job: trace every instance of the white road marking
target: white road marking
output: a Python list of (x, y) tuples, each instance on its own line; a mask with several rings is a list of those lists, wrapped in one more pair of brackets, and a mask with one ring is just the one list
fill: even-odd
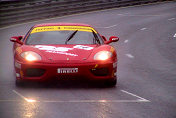
[(139, 98), (138, 100), (140, 101), (147, 102), (151, 102), (148, 100), (143, 98), (132, 93), (128, 92), (124, 90), (120, 90), (125, 93), (133, 96)]
[(167, 20), (170, 20), (168, 21), (175, 20), (175, 18), (171, 18)]
[(72, 100), (64, 101), (60, 100), (50, 101), (43, 101), (41, 102), (50, 103), (130, 103), (135, 102), (133, 103), (144, 102), (148, 102), (150, 101), (145, 101), (141, 99), (137, 100)]
[(12, 91), (23, 99), (26, 100), (28, 98), (26, 98), (22, 95), (16, 91), (14, 90), (12, 90)]
[(117, 26), (117, 24), (116, 24), (114, 25), (112, 25), (104, 28), (111, 28)]
[[(136, 95), (132, 93), (128, 92), (124, 90), (121, 90), (122, 92), (137, 98), (139, 99), (133, 100), (108, 100), (104, 99), (100, 100), (43, 100), (37, 101), (33, 99), (29, 99), (24, 96), (18, 92), (14, 90), (12, 91), (19, 96), (24, 100), (27, 102), (36, 102), (51, 103), (133, 103), (146, 102), (150, 102), (150, 101), (146, 99)], [(16, 102), (21, 100), (0, 100), (0, 102)]]
[(135, 16), (140, 17), (138, 16), (142, 17), (146, 17), (147, 16), (151, 17), (162, 16), (160, 15), (155, 14), (157, 15), (142, 15), (138, 14), (140, 15), (136, 14), (119, 14), (117, 15), (126, 16), (132, 16), (137, 17)]
[(114, 27), (118, 25), (119, 24), (114, 24), (116, 25), (113, 25), (105, 27), (95, 27), (98, 28), (105, 28), (106, 29)]
[(23, 99), (28, 102), (38, 102), (36, 100), (27, 98), (23, 96), (23, 95), (18, 92), (14, 90), (12, 90), (12, 91)]
[(126, 103), (124, 102), (128, 103), (135, 102), (133, 103), (144, 102), (150, 102), (150, 101), (146, 99), (136, 95), (132, 93), (128, 92), (124, 90), (121, 90), (122, 92), (132, 96), (135, 97), (139, 98), (136, 100), (70, 100), (66, 101), (60, 100), (53, 100), (43, 101), (41, 102), (52, 103), (66, 103), (64, 102), (71, 103)]
[(146, 30), (148, 28), (142, 28), (139, 30)]
[[(142, 100), (144, 99), (140, 99), (136, 100), (70, 100), (66, 101), (58, 100), (48, 100), (40, 101), (36, 101), (34, 102), (38, 102), (43, 103), (41, 102), (46, 103), (134, 103), (145, 102), (149, 102), (151, 101)], [(0, 100), (0, 102), (18, 102), (21, 100)]]
[(130, 54), (125, 54), (126, 56), (130, 58), (134, 58), (134, 56)]
[(126, 43), (130, 40), (125, 40), (124, 43)]
[(176, 37), (176, 32), (175, 35), (172, 37)]

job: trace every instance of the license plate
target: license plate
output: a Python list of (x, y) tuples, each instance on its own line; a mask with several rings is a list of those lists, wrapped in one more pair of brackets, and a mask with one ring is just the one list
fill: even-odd
[(78, 68), (58, 68), (57, 71), (59, 73), (78, 73)]

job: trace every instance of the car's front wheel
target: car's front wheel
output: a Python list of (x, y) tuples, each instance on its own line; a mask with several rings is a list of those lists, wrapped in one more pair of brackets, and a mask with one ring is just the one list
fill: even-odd
[(105, 85), (109, 87), (113, 87), (116, 86), (117, 82), (117, 79), (110, 79), (112, 80), (107, 80), (105, 81)]
[(15, 81), (16, 86), (20, 87), (24, 86), (24, 82), (21, 80), (16, 79), (16, 83)]

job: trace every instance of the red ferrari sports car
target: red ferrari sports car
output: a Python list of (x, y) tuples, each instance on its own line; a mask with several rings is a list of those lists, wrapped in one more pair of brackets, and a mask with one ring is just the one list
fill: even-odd
[(103, 81), (106, 85), (115, 86), (117, 79), (116, 75), (117, 69), (117, 55), (115, 49), (111, 46), (107, 44), (118, 41), (119, 37), (111, 36), (108, 41), (104, 36), (102, 36), (93, 28), (89, 25), (85, 24), (67, 23), (50, 23), (48, 24), (41, 24), (33, 26), (25, 36), (14, 36), (10, 38), (10, 41), (14, 42), (13, 48), (14, 54), (14, 64), (16, 75), (16, 83), (18, 86), (22, 82), (26, 80), (43, 81), (55, 79), (60, 80), (73, 78), (76, 79), (83, 79)]

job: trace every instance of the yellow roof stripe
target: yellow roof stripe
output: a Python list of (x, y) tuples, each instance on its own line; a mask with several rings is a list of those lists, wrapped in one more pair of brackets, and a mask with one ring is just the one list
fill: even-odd
[(49, 31), (64, 31), (68, 30), (66, 31), (71, 30), (75, 31), (75, 30), (88, 32), (92, 32), (92, 30), (96, 33), (97, 33), (92, 27), (80, 26), (45, 26), (43, 27), (37, 27), (32, 30), (31, 34), (34, 33), (42, 32)]

